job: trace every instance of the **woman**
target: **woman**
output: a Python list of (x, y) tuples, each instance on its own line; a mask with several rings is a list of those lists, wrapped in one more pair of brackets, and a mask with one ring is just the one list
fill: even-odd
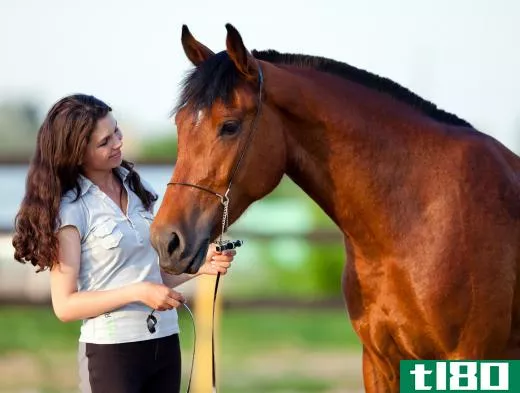
[[(122, 159), (122, 134), (109, 106), (92, 96), (78, 94), (63, 98), (51, 108), (39, 130), (36, 149), (27, 177), (26, 193), (16, 218), (13, 242), (16, 260), (23, 262), (28, 261), (41, 270), (50, 269), (51, 294), (54, 312), (63, 322), (82, 320), (80, 343), (80, 372), (82, 391), (122, 393), (143, 392), (174, 392), (180, 389), (180, 354), (176, 308), (185, 300), (181, 294), (170, 289), (194, 277), (186, 274), (174, 276), (161, 271), (156, 253), (149, 241), (149, 230), (153, 217), (153, 206), (157, 198), (151, 187), (141, 179), (130, 163)], [(225, 274), (233, 259), (234, 252), (218, 253), (212, 248), (198, 274)], [(146, 320), (153, 309), (157, 323), (149, 329)]]

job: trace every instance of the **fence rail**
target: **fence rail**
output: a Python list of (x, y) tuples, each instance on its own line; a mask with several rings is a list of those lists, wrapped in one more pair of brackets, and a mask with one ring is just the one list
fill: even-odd
[[(36, 268), (29, 263), (23, 264), (14, 260), (14, 249), (12, 246), (12, 228), (0, 228), (0, 303), (25, 304), (35, 304), (48, 303), (50, 299), (49, 276), (48, 270), (36, 274)], [(289, 237), (301, 239), (303, 241), (314, 244), (337, 244), (342, 242), (342, 234), (337, 230), (317, 230), (307, 233), (290, 233), (286, 232), (278, 234), (263, 234), (255, 232), (241, 231), (235, 234), (241, 238), (250, 239), (256, 241), (269, 241), (283, 237)], [(188, 296), (195, 290), (191, 282), (183, 284), (182, 292)]]

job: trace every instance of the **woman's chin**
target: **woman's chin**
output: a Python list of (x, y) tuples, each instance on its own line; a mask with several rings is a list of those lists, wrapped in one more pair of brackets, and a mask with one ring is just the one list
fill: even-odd
[(110, 165), (111, 167), (115, 168), (120, 167), (123, 161), (122, 155), (119, 155), (119, 156), (112, 158), (109, 159)]
[(111, 161), (117, 161), (121, 162), (122, 160), (122, 153), (120, 153), (116, 155), (111, 157), (110, 158)]

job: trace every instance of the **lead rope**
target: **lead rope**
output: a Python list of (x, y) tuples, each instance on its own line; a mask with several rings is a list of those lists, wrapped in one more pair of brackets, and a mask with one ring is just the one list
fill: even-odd
[[(212, 392), (217, 393), (215, 357), (215, 312), (216, 308), (218, 287), (220, 279), (220, 273), (217, 273), (213, 297), (212, 322)], [(221, 200), (223, 207), (222, 229), (218, 241), (218, 245), (222, 245), (224, 242), (223, 235), (227, 232), (228, 226), (228, 213), (229, 199), (228, 195), (230, 188), (228, 188)]]
[[(215, 314), (217, 299), (218, 287), (220, 279), (220, 273), (217, 273), (213, 297), (212, 318), (212, 391), (213, 393), (217, 393), (216, 381), (215, 352)], [(217, 244), (220, 245), (224, 244), (223, 237), (228, 228), (228, 216), (229, 197), (228, 199), (229, 188), (223, 196), (219, 196), (223, 209), (222, 227)], [(195, 333), (195, 326), (193, 314), (187, 305), (183, 304), (188, 311), (191, 317), (194, 337), (193, 344), (193, 351), (190, 374), (187, 389), (187, 393), (190, 393), (195, 353), (196, 338)]]

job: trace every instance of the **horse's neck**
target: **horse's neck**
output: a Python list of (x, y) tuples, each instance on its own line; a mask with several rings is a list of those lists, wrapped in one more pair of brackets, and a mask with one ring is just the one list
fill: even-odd
[[(288, 97), (291, 87), (284, 89), (286, 96), (276, 103), (280, 107), (289, 104), (283, 111), (292, 114), (287, 116), (286, 127), (288, 150), (287, 175), (316, 201), (340, 228), (351, 237), (371, 237), (365, 241), (372, 243), (385, 236), (385, 225), (394, 226), (399, 218), (396, 211), (388, 208), (387, 198), (405, 182), (408, 162), (403, 162), (396, 166), (396, 157), (408, 157), (406, 150), (412, 137), (407, 134), (406, 128), (415, 129), (413, 122), (425, 121), (412, 111), (399, 115), (400, 106), (392, 113), (392, 102), (384, 103), (385, 97), (377, 97), (377, 93), (362, 89), (355, 91), (341, 91), (341, 86), (333, 85), (330, 90), (318, 89), (316, 81), (303, 84), (300, 77), (300, 86), (293, 86), (292, 91), (298, 91), (297, 99)], [(286, 82), (291, 82), (291, 78), (285, 78)], [(381, 113), (383, 109), (389, 113)]]
[(399, 173), (391, 173), (390, 166), (385, 163), (383, 158), (387, 153), (367, 148), (374, 143), (370, 140), (350, 138), (346, 131), (328, 128), (299, 127), (287, 137), (289, 145), (287, 175), (307, 193), (343, 231), (353, 237), (359, 234), (375, 233), (376, 229), (370, 227), (377, 221), (391, 220), (384, 208), (384, 199), (387, 192), (395, 183), (392, 179), (398, 178)]

